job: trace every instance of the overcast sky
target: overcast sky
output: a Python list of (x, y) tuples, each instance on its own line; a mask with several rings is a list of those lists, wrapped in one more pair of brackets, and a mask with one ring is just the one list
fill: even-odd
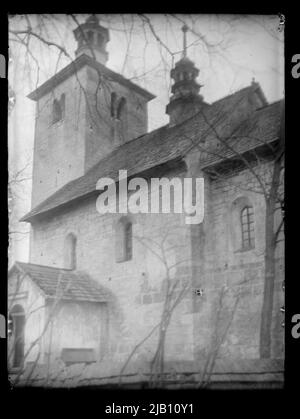
[[(250, 84), (253, 78), (259, 82), (269, 103), (282, 98), (284, 93), (283, 31), (279, 32), (279, 16), (201, 15), (148, 15), (144, 17), (133, 15), (98, 15), (100, 22), (110, 30), (110, 41), (107, 47), (109, 55), (107, 66), (145, 88), (157, 96), (149, 105), (149, 131), (169, 122), (164, 110), (169, 100), (171, 84), (170, 71), (175, 62), (180, 59), (183, 45), (181, 28), (184, 20), (192, 30), (187, 35), (188, 55), (200, 71), (198, 82), (203, 85), (200, 92), (208, 104)], [(25, 48), (18, 43), (15, 35), (10, 34), (10, 51), (9, 82), (16, 95), (16, 102), (9, 120), (9, 158), (11, 171), (19, 170), (28, 163), (27, 173), (30, 178), (34, 135), (35, 103), (25, 96), (70, 62), (70, 58), (60, 54), (57, 48), (46, 46), (36, 39), (31, 39), (29, 44), (30, 52), (26, 54)], [(42, 18), (36, 15), (10, 17), (9, 30), (18, 30), (27, 29), (29, 20), (33, 29), (47, 40), (63, 46), (72, 59), (75, 55), (76, 44), (72, 31), (77, 26), (73, 18), (63, 15), (50, 15)], [(31, 183), (29, 179), (19, 188), (16, 200), (16, 216), (20, 217), (30, 210)], [(28, 234), (20, 234), (14, 242), (13, 259), (28, 261)], [(87, 15), (76, 15), (76, 19), (81, 23), (86, 19)], [(18, 225), (18, 230), (25, 228)]]

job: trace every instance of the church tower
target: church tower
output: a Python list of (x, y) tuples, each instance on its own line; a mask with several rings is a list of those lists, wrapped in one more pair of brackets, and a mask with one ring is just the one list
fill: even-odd
[(61, 70), (31, 93), (28, 97), (37, 103), (36, 110), (32, 194), (32, 208), (40, 203), (69, 182), (83, 175), (95, 164), (125, 142), (146, 133), (148, 124), (147, 103), (154, 95), (111, 70), (106, 65), (108, 58), (107, 45), (109, 41), (109, 31), (99, 23), (97, 15), (92, 15), (74, 30), (74, 35), (77, 42), (76, 57), (70, 64)]
[(186, 25), (182, 26), (183, 36), (183, 49), (182, 58), (176, 63), (174, 68), (171, 71), (171, 77), (174, 81), (171, 91), (173, 92), (169, 103), (166, 108), (166, 112), (170, 118), (170, 126), (178, 124), (191, 117), (201, 110), (205, 106), (210, 106), (204, 102), (203, 97), (199, 95), (199, 91), (202, 86), (195, 81), (199, 74), (199, 71), (191, 60), (187, 56), (187, 49), (186, 34), (188, 29)]

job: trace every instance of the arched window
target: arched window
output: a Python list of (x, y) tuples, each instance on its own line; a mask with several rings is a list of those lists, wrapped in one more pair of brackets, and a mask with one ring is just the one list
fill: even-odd
[(113, 119), (112, 128), (112, 135), (113, 141), (117, 142), (122, 143), (126, 142), (127, 138), (128, 131), (127, 108), (127, 103), (125, 97), (118, 98), (114, 91), (111, 95), (111, 115)]
[(24, 356), (25, 334), (25, 313), (23, 308), (20, 304), (16, 304), (11, 309), (8, 317), (9, 321), (9, 341), (10, 339), (9, 348), (9, 362), (13, 368), (19, 368), (23, 366), (24, 362)]
[(232, 203), (229, 209), (230, 222), (228, 228), (228, 232), (231, 239), (232, 250), (235, 252), (245, 251), (253, 249), (256, 246), (255, 233), (257, 227), (256, 225), (256, 221), (254, 217), (254, 207), (251, 200), (248, 196), (238, 196)]
[(133, 245), (132, 222), (126, 217), (122, 217), (118, 222), (116, 226), (116, 232), (115, 236), (116, 246), (116, 262), (122, 262), (127, 261), (132, 259)]
[(53, 104), (53, 115), (52, 122), (55, 123), (62, 119), (62, 114), (60, 104), (58, 100), (56, 99), (54, 99)]
[(247, 205), (242, 209), (241, 214), (241, 222), (242, 244), (242, 249), (246, 249), (253, 248), (254, 246), (254, 215), (253, 206), (249, 205)]
[(64, 246), (64, 265), (65, 269), (72, 269), (72, 270), (76, 269), (77, 259), (76, 251), (77, 241), (76, 236), (72, 233), (70, 233), (66, 236)]
[(123, 97), (122, 97), (119, 102), (117, 109), (117, 111), (116, 118), (120, 120), (124, 118), (126, 110), (126, 99)]

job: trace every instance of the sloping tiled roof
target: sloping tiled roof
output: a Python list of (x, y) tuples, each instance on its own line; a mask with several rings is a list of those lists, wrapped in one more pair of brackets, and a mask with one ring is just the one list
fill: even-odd
[[(255, 147), (262, 141), (272, 141), (278, 138), (278, 127), (280, 116), (280, 101), (271, 105), (267, 105), (259, 85), (255, 83), (208, 106), (203, 113), (198, 114), (179, 125), (171, 127), (167, 125), (128, 142), (122, 145), (96, 164), (84, 175), (68, 183), (41, 203), (22, 218), (21, 221), (30, 221), (36, 216), (66, 204), (81, 197), (96, 191), (96, 184), (100, 177), (109, 177), (117, 181), (120, 169), (127, 170), (128, 177), (141, 173), (149, 169), (175, 159), (184, 157), (197, 143), (202, 144), (205, 140), (208, 145), (214, 136), (209, 126), (222, 126), (231, 116), (245, 98), (257, 91), (265, 105), (262, 109), (253, 112), (245, 123), (239, 126), (238, 130), (239, 135), (244, 138), (237, 145), (237, 150), (243, 152)], [(206, 157), (201, 163), (205, 167), (220, 160), (220, 153), (217, 157), (212, 153), (208, 153)], [(230, 152), (224, 155), (223, 159), (230, 158)], [(259, 135), (260, 140), (255, 139), (255, 135)], [(237, 127), (232, 125), (232, 129)]]
[(27, 274), (47, 298), (58, 298), (62, 300), (80, 301), (99, 302), (106, 302), (109, 300), (109, 296), (108, 292), (88, 275), (83, 272), (74, 271), (46, 266), (20, 262), (16, 262), (10, 272), (15, 269)]
[(251, 117), (241, 122), (239, 126), (231, 132), (229, 140), (223, 143), (219, 140), (220, 147), (216, 150), (212, 150), (211, 152), (203, 153), (201, 160), (201, 165), (203, 169), (212, 165), (239, 155), (262, 146), (266, 146), (273, 151), (272, 142), (278, 139), (278, 135), (280, 128), (280, 118), (282, 101), (277, 101), (254, 112)]

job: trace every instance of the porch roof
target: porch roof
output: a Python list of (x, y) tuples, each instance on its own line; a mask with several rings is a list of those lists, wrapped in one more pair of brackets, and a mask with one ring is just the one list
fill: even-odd
[(46, 298), (75, 301), (106, 302), (110, 299), (108, 290), (99, 284), (86, 273), (85, 272), (65, 269), (29, 263), (16, 262), (9, 272), (9, 276), (15, 269), (29, 276), (30, 278), (42, 292)]

